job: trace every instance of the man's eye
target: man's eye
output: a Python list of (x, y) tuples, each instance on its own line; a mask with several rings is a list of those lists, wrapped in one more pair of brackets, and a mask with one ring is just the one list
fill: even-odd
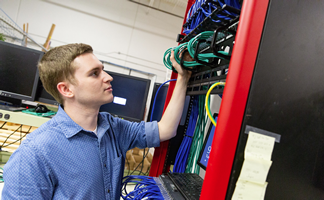
[(94, 72), (93, 71), (92, 76), (98, 76), (98, 72)]

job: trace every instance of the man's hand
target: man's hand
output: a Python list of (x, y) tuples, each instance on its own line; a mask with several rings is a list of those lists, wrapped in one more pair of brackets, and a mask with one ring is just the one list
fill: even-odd
[[(184, 69), (177, 63), (174, 57), (174, 51), (171, 51), (170, 59), (174, 68), (177, 70), (178, 74), (176, 85), (173, 92), (171, 99), (161, 119), (158, 123), (160, 140), (161, 142), (169, 139), (175, 136), (177, 129), (183, 110), (186, 93), (188, 81), (189, 81), (192, 72)], [(191, 61), (193, 60), (188, 53), (183, 55), (185, 61)]]
[[(173, 67), (177, 70), (178, 74), (179, 77), (179, 75), (187, 79), (188, 81), (191, 76), (192, 71), (191, 73), (191, 71), (185, 70), (180, 66), (181, 65), (177, 63), (174, 56), (174, 52), (172, 49), (170, 57), (170, 62), (171, 60)], [(183, 55), (181, 53), (180, 57), (182, 56), (184, 56), (184, 61), (193, 61), (194, 59), (192, 58), (188, 52), (187, 52)]]

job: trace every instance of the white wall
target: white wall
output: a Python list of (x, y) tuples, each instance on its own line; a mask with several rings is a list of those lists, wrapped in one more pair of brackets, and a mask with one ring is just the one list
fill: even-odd
[[(51, 47), (57, 46), (70, 43), (86, 43), (92, 46), (97, 57), (102, 60), (157, 75), (156, 81), (160, 83), (166, 81), (166, 68), (162, 61), (164, 52), (169, 48), (178, 45), (175, 41), (177, 34), (180, 33), (183, 19), (139, 5), (126, 0), (25, 0), (0, 0), (0, 8), (6, 12), (21, 28), (24, 23), (29, 23), (29, 35), (39, 43), (44, 44), (51, 28), (52, 24), (56, 25), (51, 41)], [(175, 14), (184, 17), (185, 7), (175, 6), (165, 1), (159, 0), (155, 0), (153, 6)], [(129, 71), (115, 66), (105, 65), (105, 69), (129, 74)], [(150, 78), (152, 76), (139, 73), (131, 72), (132, 75)], [(141, 3), (148, 4), (150, 0), (140, 0)]]

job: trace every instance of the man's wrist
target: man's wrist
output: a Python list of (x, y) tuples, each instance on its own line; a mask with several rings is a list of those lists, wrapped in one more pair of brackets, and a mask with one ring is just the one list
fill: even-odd
[(187, 83), (189, 81), (190, 77), (190, 75), (184, 75), (178, 74), (177, 79), (178, 81), (182, 81)]

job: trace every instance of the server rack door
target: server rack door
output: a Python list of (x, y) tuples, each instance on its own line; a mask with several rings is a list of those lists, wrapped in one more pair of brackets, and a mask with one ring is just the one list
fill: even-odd
[(324, 50), (324, 1), (305, 1), (271, 0), (268, 9), (252, 80), (247, 103), (241, 128), (236, 152), (229, 183), (226, 199), (231, 199), (237, 180), (239, 176), (244, 158), (244, 150), (248, 136), (245, 132), (247, 125), (275, 133), (281, 136), (280, 142), (275, 142), (272, 158), (272, 164), (267, 177), (268, 184), (265, 195), (265, 200), (282, 199), (304, 200), (309, 199), (324, 199), (324, 88), (323, 80)]

